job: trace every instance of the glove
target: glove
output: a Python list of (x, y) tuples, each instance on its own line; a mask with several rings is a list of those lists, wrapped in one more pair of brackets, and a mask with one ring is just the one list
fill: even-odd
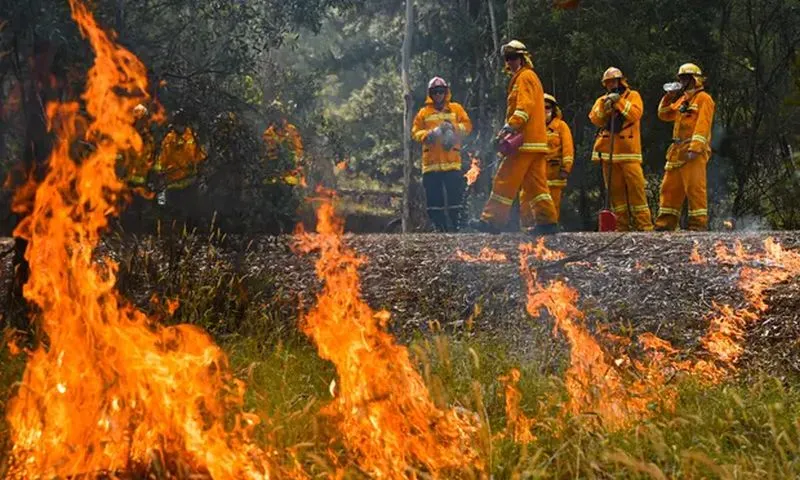
[(500, 130), (496, 136), (498, 139), (508, 134), (512, 134), (512, 135), (517, 132), (516, 131), (513, 127), (508, 124), (505, 124)]
[(454, 131), (448, 129), (444, 134), (442, 140), (442, 146), (445, 151), (449, 151), (454, 147), (458, 140), (458, 139)]
[(428, 144), (432, 144), (436, 142), (442, 134), (442, 130), (440, 126), (437, 127), (429, 131), (425, 138), (425, 143)]
[(441, 128), (444, 133), (450, 132), (454, 132), (454, 128), (453, 124), (449, 121), (445, 121), (438, 127)]
[(559, 172), (559, 178), (563, 180), (568, 178), (570, 172), (566, 170), (563, 168), (561, 168)]
[(621, 98), (619, 94), (617, 93), (611, 93), (607, 95), (607, 99), (611, 101), (612, 105), (613, 104), (617, 103), (620, 99)]

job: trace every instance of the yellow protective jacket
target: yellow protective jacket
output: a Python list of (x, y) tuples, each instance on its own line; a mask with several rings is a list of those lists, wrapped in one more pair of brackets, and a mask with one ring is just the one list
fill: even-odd
[(691, 92), (687, 92), (671, 104), (664, 96), (659, 105), (658, 116), (661, 120), (674, 123), (672, 145), (667, 149), (665, 170), (671, 170), (686, 164), (688, 151), (709, 156), (711, 152), (711, 138), (713, 117), (715, 109), (715, 103), (709, 94), (701, 88)]
[(167, 187), (171, 189), (181, 189), (192, 183), (197, 172), (197, 165), (206, 158), (206, 154), (198, 143), (191, 128), (186, 127), (182, 134), (173, 129), (169, 131), (162, 141), (160, 151), (154, 167), (154, 171), (165, 174), (167, 182)]
[(598, 98), (589, 114), (589, 119), (593, 124), (601, 129), (598, 133), (592, 153), (592, 162), (608, 161), (611, 143), (610, 128), (611, 113), (618, 112), (615, 122), (614, 129), (616, 133), (614, 143), (613, 162), (642, 162), (642, 153), (640, 133), (640, 121), (643, 111), (643, 103), (640, 95), (637, 91), (627, 88), (616, 103), (612, 112), (606, 113), (604, 109), (605, 95)]
[(266, 144), (267, 148), (267, 157), (271, 160), (277, 160), (279, 156), (279, 152), (280, 146), (284, 145), (290, 147), (290, 151), (295, 155), (294, 161), (298, 162), (303, 157), (304, 149), (301, 137), (297, 128), (292, 123), (286, 123), (283, 127), (272, 124), (264, 131), (262, 137)]
[(546, 153), (548, 150), (545, 112), (544, 107), (544, 92), (539, 77), (530, 66), (524, 65), (513, 75), (508, 86), (506, 123), (523, 134), (523, 143), (519, 150), (521, 152), (541, 152)]
[[(564, 169), (568, 174), (572, 170), (574, 158), (574, 146), (571, 131), (567, 123), (563, 121), (560, 109), (556, 109), (554, 117), (547, 126), (548, 159), (548, 166), (559, 166), (558, 170)], [(548, 185), (553, 186), (566, 186), (566, 179), (556, 178), (550, 178), (550, 170), (548, 167)]]
[[(472, 130), (472, 123), (467, 113), (459, 103), (451, 101), (451, 94), (448, 88), (442, 110), (437, 110), (429, 94), (426, 99), (425, 104), (419, 111), (414, 120), (412, 128), (412, 139), (423, 144), (422, 163), (422, 173), (441, 171), (456, 171), (462, 169), (460, 152), (462, 141)], [(432, 130), (448, 120), (453, 126), (458, 136), (458, 140), (451, 150), (446, 151), (439, 140), (432, 144), (426, 144), (425, 140)]]
[(153, 167), (155, 146), (153, 137), (148, 124), (144, 122), (140, 123), (136, 122), (135, 127), (141, 138), (142, 142), (141, 151), (137, 153), (135, 150), (131, 149), (122, 155), (126, 172), (126, 181), (130, 184), (137, 186), (145, 186), (148, 174)]

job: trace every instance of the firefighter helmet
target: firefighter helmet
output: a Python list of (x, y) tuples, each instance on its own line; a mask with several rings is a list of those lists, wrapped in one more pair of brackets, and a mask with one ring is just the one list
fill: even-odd
[(619, 68), (615, 67), (609, 67), (602, 75), (601, 82), (604, 86), (607, 81), (615, 79), (623, 80), (625, 77), (623, 73)]
[(517, 40), (512, 40), (501, 47), (501, 55), (514, 54), (523, 54), (528, 53), (527, 47), (521, 42)]
[(428, 90), (430, 90), (434, 88), (439, 87), (449, 88), (449, 86), (443, 78), (436, 76), (431, 79), (430, 80), (428, 84)]
[(545, 92), (544, 97), (545, 102), (549, 102), (556, 106), (558, 105), (558, 103), (556, 99), (553, 95), (546, 93)]
[(135, 119), (139, 119), (143, 118), (148, 115), (148, 110), (145, 105), (141, 104), (137, 104), (133, 109), (133, 114)]
[(693, 77), (697, 86), (702, 86), (704, 79), (701, 69), (697, 65), (693, 63), (685, 63), (679, 67), (677, 75), (678, 77), (686, 75), (689, 75)]

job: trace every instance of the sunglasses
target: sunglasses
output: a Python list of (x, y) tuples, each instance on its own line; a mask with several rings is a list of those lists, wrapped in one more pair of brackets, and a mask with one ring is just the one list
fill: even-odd
[(445, 94), (447, 90), (446, 88), (442, 88), (441, 87), (437, 88), (431, 89), (430, 93), (433, 95)]
[(508, 54), (504, 56), (504, 59), (506, 62), (521, 59), (522, 57), (522, 55), (518, 54)]

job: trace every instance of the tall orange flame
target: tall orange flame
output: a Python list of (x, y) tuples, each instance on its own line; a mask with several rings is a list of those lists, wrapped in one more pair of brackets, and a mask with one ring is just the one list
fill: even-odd
[(92, 477), (155, 468), (185, 477), (193, 472), (204, 473), (218, 479), (269, 478), (266, 455), (249, 442), (250, 432), (259, 419), (249, 414), (231, 414), (243, 404), (243, 385), (232, 377), (225, 355), (201, 329), (186, 325), (167, 328), (157, 325), (122, 299), (114, 287), (117, 264), (109, 259), (95, 261), (92, 254), (109, 215), (115, 213), (124, 187), (114, 174), (117, 151), (142, 147), (131, 117), (133, 107), (146, 96), (146, 69), (135, 56), (112, 41), (79, 0), (70, 0), (71, 13), (96, 54), (83, 97), (90, 119), (86, 139), (96, 144), (96, 149), (78, 163), (70, 158), (69, 145), (76, 136), (79, 107), (78, 103), (51, 104), (46, 107), (50, 124), (57, 136), (47, 176), (36, 192), (32, 210), (14, 234), (29, 240), (26, 256), (32, 272), (23, 293), (37, 308), (36, 320), (40, 322), (47, 340), (30, 354), (21, 385), (6, 409), (13, 443), (8, 478), (63, 478)]
[(535, 440), (531, 430), (534, 424), (533, 419), (527, 417), (522, 411), (520, 406), (522, 394), (518, 387), (521, 376), (519, 369), (513, 367), (508, 375), (502, 376), (499, 379), (504, 386), (505, 394), (506, 430), (503, 435), (510, 435), (516, 443), (529, 443)]
[(302, 328), (315, 342), (322, 357), (333, 362), (338, 372), (337, 397), (325, 411), (337, 418), (344, 441), (363, 469), (375, 478), (414, 478), (414, 471), (421, 468), (435, 476), (447, 471), (483, 469), (471, 441), (477, 430), (477, 422), (472, 415), (465, 415), (452, 409), (442, 410), (434, 404), (420, 375), (413, 367), (406, 348), (398, 344), (384, 329), (389, 317), (387, 311), (375, 312), (361, 299), (358, 267), (365, 261), (341, 243), (342, 222), (336, 218), (331, 202), (323, 202), (318, 209), (317, 235), (299, 235), (298, 248), (304, 252), (320, 249), (320, 257), (316, 264), (317, 275), (326, 282), (316, 305), (303, 319)]

